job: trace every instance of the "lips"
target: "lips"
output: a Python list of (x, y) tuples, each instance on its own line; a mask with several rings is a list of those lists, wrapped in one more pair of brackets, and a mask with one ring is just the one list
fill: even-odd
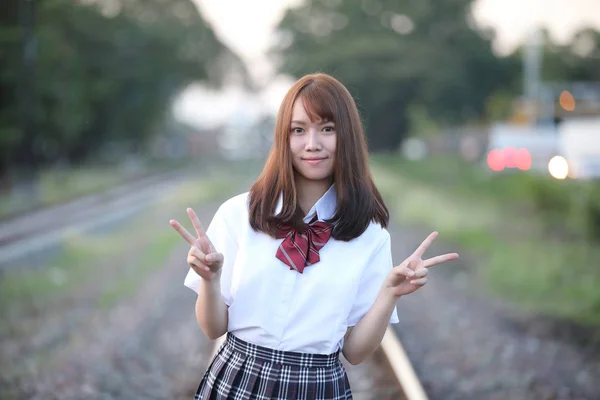
[(321, 157), (323, 158), (303, 158), (303, 162), (304, 161), (310, 165), (316, 165), (323, 161), (327, 159), (326, 157)]

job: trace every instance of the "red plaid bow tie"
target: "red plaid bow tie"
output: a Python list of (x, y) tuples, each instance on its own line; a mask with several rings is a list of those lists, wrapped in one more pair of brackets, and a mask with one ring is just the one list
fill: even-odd
[(332, 225), (321, 221), (314, 221), (309, 224), (304, 232), (297, 232), (289, 225), (280, 225), (280, 231), (276, 238), (285, 238), (277, 250), (276, 257), (283, 262), (300, 273), (302, 273), (305, 267), (316, 263), (320, 261), (319, 250), (326, 244), (330, 237), (332, 232)]

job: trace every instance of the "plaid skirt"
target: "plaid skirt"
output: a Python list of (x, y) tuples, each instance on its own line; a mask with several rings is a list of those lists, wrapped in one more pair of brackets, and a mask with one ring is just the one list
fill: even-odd
[(246, 342), (228, 333), (227, 338), (213, 359), (198, 388), (195, 399), (204, 400), (224, 400), (275, 399), (288, 400), (295, 399), (302, 400), (307, 399), (322, 400), (353, 399), (346, 372), (339, 358), (339, 351), (329, 355), (312, 354), (274, 350)]

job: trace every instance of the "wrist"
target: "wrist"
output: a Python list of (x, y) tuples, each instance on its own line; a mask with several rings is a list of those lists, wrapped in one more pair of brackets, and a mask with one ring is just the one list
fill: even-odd
[(394, 288), (386, 285), (383, 285), (380, 291), (379, 296), (381, 299), (381, 301), (388, 305), (395, 305), (398, 300), (401, 296), (402, 295), (396, 295), (394, 292)]
[(201, 276), (201, 281), (204, 284), (209, 286), (220, 287), (220, 281), (221, 273), (219, 270), (213, 277), (209, 279)]

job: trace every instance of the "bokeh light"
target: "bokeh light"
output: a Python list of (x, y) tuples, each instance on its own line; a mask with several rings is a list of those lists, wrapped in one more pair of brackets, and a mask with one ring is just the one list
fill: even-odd
[(487, 163), (489, 167), (492, 171), (502, 171), (505, 167), (504, 161), (504, 157), (501, 149), (492, 149), (488, 154), (487, 159)]
[(568, 90), (564, 90), (560, 95), (559, 98), (559, 102), (562, 108), (567, 111), (573, 111), (575, 108), (575, 100), (573, 96)]
[(528, 150), (524, 148), (521, 148), (517, 150), (516, 155), (516, 166), (521, 170), (525, 171), (530, 169), (531, 167), (532, 161), (531, 156)]
[(516, 168), (525, 171), (529, 170), (531, 168), (532, 160), (530, 153), (526, 148), (521, 148), (517, 149), (510, 146), (503, 149), (493, 149), (488, 153), (487, 162), (489, 168), (493, 171), (499, 172), (505, 169), (514, 169)]
[(568, 175), (569, 169), (567, 160), (563, 157), (558, 155), (555, 156), (549, 161), (548, 168), (550, 175), (556, 179), (560, 180), (565, 179)]

